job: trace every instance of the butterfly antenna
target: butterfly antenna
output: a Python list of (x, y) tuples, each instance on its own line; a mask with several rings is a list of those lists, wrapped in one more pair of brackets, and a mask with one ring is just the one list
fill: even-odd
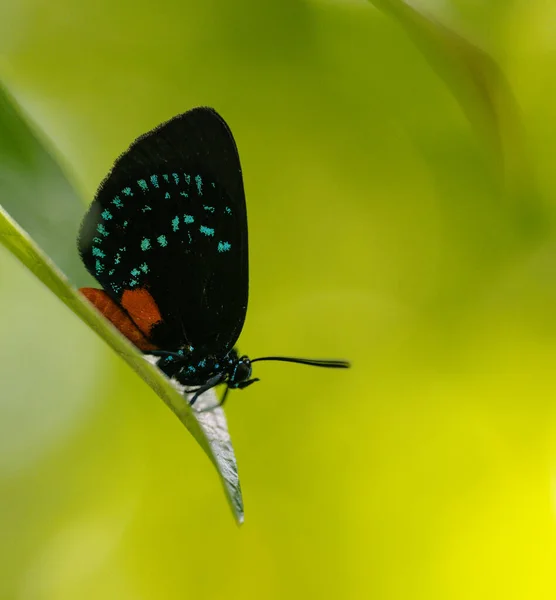
[(318, 360), (290, 357), (270, 356), (268, 357), (262, 357), (250, 360), (251, 364), (258, 361), (278, 361), (302, 364), (319, 367), (332, 368), (350, 368), (350, 362), (342, 360)]

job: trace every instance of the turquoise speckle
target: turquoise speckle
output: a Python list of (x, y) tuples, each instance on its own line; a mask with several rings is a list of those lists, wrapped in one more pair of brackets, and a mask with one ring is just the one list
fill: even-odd
[(158, 237), (157, 240), (161, 247), (166, 247), (168, 244), (167, 240), (165, 236), (166, 235), (162, 235)]
[(123, 204), (119, 196), (115, 196), (113, 200), (112, 199), (112, 204), (119, 208), (122, 208)]
[(94, 237), (93, 240), (93, 242), (98, 243), (96, 244), (102, 243), (103, 240), (102, 239), (98, 237)]
[(105, 237), (109, 235), (109, 233), (106, 229), (102, 223), (97, 225), (97, 231)]
[(226, 242), (219, 241), (217, 251), (221, 253), (229, 251), (231, 247), (231, 245), (229, 242), (225, 241)]
[(188, 197), (188, 194), (187, 193), (182, 191), (181, 193), (180, 191), (180, 195), (186, 198)]
[(105, 258), (105, 253), (100, 250), (99, 248), (95, 247), (93, 247), (92, 250), (92, 255), (97, 257), (100, 258)]
[(202, 367), (201, 368), (206, 366), (206, 360), (204, 359), (200, 361), (199, 360), (198, 367)]
[(121, 291), (121, 286), (115, 283), (112, 283), (111, 286), (115, 293), (119, 293), (120, 289)]
[(232, 211), (230, 207), (225, 207), (225, 210), (226, 214), (232, 215)]
[(184, 356), (184, 352), (183, 349), (179, 349), (177, 353), (182, 356)]
[(179, 218), (177, 215), (172, 221), (172, 228), (174, 232), (178, 231), (179, 227)]
[(144, 213), (148, 211), (151, 211), (152, 209), (149, 205), (145, 205), (142, 209), (142, 213), (143, 211)]
[(112, 276), (115, 272), (114, 268), (113, 270), (112, 268), (109, 272), (109, 275)]
[(204, 205), (203, 207), (207, 212), (214, 213), (215, 211), (215, 207)]
[(187, 367), (187, 371), (191, 373), (195, 373), (196, 371), (195, 367), (194, 367), (190, 365), (190, 366)]
[(149, 271), (149, 269), (147, 263), (142, 263), (139, 268), (144, 272), (142, 273), (148, 273)]
[(196, 175), (195, 180), (198, 192), (198, 193), (201, 197), (202, 193), (202, 179), (200, 175)]
[(167, 174), (163, 174), (163, 179), (164, 177), (165, 182), (169, 183), (169, 178)]
[(148, 186), (147, 182), (143, 179), (141, 179), (137, 181), (138, 184), (144, 193), (148, 191)]
[(194, 217), (191, 215), (187, 215), (187, 214), (183, 216), (184, 220), (185, 225), (186, 224), (190, 224), (194, 222)]
[(128, 222), (126, 219), (123, 224), (123, 227), (126, 228), (128, 224)]
[(187, 184), (189, 185), (190, 183), (190, 176), (188, 174), (184, 174), (184, 178)]
[(188, 349), (191, 353), (192, 352), (194, 351), (194, 347), (191, 345), (189, 345)]
[(167, 191), (165, 194), (165, 199), (170, 199), (171, 197), (169, 193)]
[(177, 173), (172, 173), (172, 176), (174, 180), (176, 185), (180, 184), (179, 183), (179, 177)]
[(141, 272), (137, 269), (135, 268), (130, 271), (131, 275), (135, 277), (139, 275), (140, 273)]
[(215, 183), (213, 182), (211, 182), (212, 187), (215, 188)]
[(151, 175), (150, 180), (152, 184), (155, 188), (159, 188), (158, 178), (157, 175)]
[(104, 266), (97, 258), (95, 265), (95, 270), (97, 274), (101, 274), (104, 270)]
[(207, 236), (214, 236), (214, 229), (202, 225), (201, 227), (200, 225), (200, 232)]
[(144, 252), (145, 251), (151, 248), (151, 244), (149, 239), (147, 238), (143, 238), (141, 242), (141, 248)]
[(190, 232), (188, 230), (188, 239), (190, 245), (192, 242), (192, 237)]
[(104, 220), (108, 220), (112, 219), (112, 215), (109, 210), (105, 209), (101, 214), (101, 215)]
[(134, 286), (138, 285), (138, 281), (134, 279), (131, 279), (129, 282), (130, 287), (134, 287)]
[(118, 252), (114, 260), (114, 264), (116, 265), (120, 264), (121, 258), (121, 256), (119, 252)]
[(127, 187), (122, 190), (122, 193), (127, 196), (133, 196), (133, 195), (132, 191), (130, 187)]

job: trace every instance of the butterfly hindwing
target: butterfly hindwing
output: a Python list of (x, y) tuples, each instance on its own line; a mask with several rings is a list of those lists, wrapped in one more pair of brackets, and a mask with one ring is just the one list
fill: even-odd
[[(147, 322), (149, 341), (156, 346), (170, 350), (188, 345), (205, 354), (226, 354), (233, 346), (241, 332), (247, 307), (248, 289), (248, 247), (246, 209), (239, 155), (232, 134), (223, 119), (211, 108), (197, 108), (174, 118), (136, 140), (118, 160), (101, 186), (83, 222), (79, 237), (79, 249), (85, 266), (114, 300), (123, 306), (144, 333)], [(150, 309), (140, 318), (137, 299), (149, 297)]]

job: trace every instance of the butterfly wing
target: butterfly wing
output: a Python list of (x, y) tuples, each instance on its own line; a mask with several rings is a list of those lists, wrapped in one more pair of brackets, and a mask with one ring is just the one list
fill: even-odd
[(248, 302), (248, 245), (246, 207), (239, 155), (231, 132), (223, 119), (213, 109), (201, 107), (177, 116), (136, 140), (116, 161), (112, 170), (102, 184), (82, 223), (78, 243), (80, 253), (85, 266), (113, 299), (124, 307), (137, 324), (145, 307), (137, 299), (149, 296), (149, 305), (157, 314), (158, 321), (146, 315), (147, 322), (151, 321), (148, 340), (158, 347), (169, 350), (190, 345), (198, 352), (208, 355), (224, 355), (234, 346), (243, 326)]

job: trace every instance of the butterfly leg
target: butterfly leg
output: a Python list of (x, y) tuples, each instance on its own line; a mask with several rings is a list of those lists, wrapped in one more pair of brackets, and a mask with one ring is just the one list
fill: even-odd
[(198, 388), (189, 402), (189, 406), (193, 406), (195, 402), (196, 402), (200, 395), (214, 387), (220, 383), (221, 383), (224, 378), (225, 374), (218, 374), (210, 379), (203, 385)]
[(253, 379), (248, 380), (237, 384), (237, 388), (240, 389), (244, 389), (254, 383), (259, 381), (261, 379), (257, 378), (253, 378)]
[(198, 412), (202, 413), (203, 412), (209, 412), (215, 409), (215, 408), (222, 407), (224, 404), (226, 400), (230, 388), (231, 387), (227, 386), (223, 395), (220, 401), (216, 404), (206, 408), (198, 410)]

